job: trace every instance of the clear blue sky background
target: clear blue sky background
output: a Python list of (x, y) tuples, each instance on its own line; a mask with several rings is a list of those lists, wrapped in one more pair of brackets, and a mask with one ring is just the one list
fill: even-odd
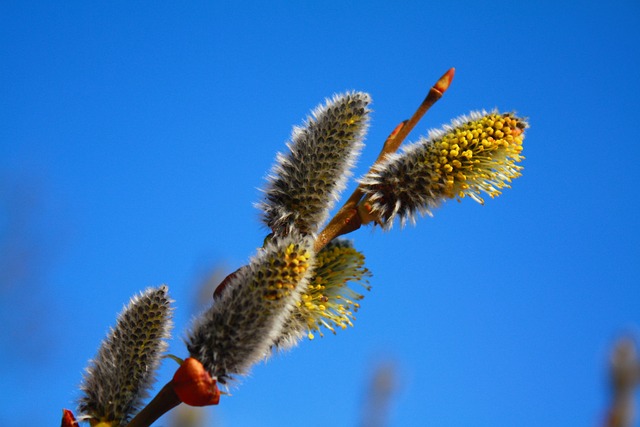
[[(640, 323), (638, 204), (634, 185), (639, 182), (640, 6), (636, 1), (590, 2), (362, 2), (78, 2), (4, 1), (0, 7), (0, 160), (4, 277), (1, 293), (0, 426), (58, 426), (62, 407), (73, 407), (83, 369), (128, 297), (148, 286), (167, 283), (176, 302), (176, 328), (170, 351), (185, 357), (182, 336), (190, 318), (197, 286), (210, 268), (223, 260), (229, 271), (245, 263), (266, 234), (253, 205), (277, 151), (283, 150), (291, 131), (324, 97), (350, 89), (368, 91), (373, 97), (374, 120), (355, 176), (363, 175), (390, 129), (409, 116), (439, 76), (453, 65), (458, 70), (451, 88), (414, 131), (409, 140), (472, 110), (495, 107), (531, 118), (525, 143), (524, 175), (500, 197), (480, 206), (470, 200), (449, 203), (415, 226), (386, 233), (365, 228), (352, 235), (374, 275), (354, 328), (307, 343), (261, 366), (211, 413), (220, 426), (358, 426), (370, 373), (377, 364), (392, 361), (398, 380), (389, 417), (389, 426), (595, 426), (607, 404), (607, 358), (613, 341), (626, 333), (638, 335)], [(169, 369), (160, 372), (160, 381), (169, 380)]]

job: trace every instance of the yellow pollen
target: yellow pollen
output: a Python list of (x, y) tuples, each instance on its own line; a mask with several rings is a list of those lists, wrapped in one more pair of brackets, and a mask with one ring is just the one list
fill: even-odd
[(520, 175), (522, 167), (517, 165), (523, 158), (520, 154), (522, 150), (523, 130), (526, 126), (520, 119), (508, 114), (491, 113), (480, 118), (463, 123), (433, 142), (422, 161), (428, 169), (427, 175), (432, 181), (427, 184), (425, 189), (436, 196), (452, 198), (469, 196), (479, 203), (484, 202), (479, 195), (482, 192), (494, 197), (500, 194), (500, 189), (507, 187), (509, 182)]

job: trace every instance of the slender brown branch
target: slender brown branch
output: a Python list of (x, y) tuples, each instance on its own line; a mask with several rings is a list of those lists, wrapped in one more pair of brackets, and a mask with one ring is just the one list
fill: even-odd
[[(317, 253), (332, 240), (336, 237), (356, 230), (361, 227), (362, 222), (358, 212), (357, 206), (363, 195), (362, 188), (358, 186), (340, 209), (319, 235), (314, 245), (314, 249)], [(404, 127), (406, 120), (397, 126), (386, 139), (381, 152), (378, 158), (374, 164), (378, 163), (382, 159), (385, 148), (392, 145), (391, 141), (395, 139), (400, 130)]]
[(374, 165), (383, 160), (386, 155), (397, 151), (401, 144), (416, 125), (426, 113), (443, 95), (450, 85), (455, 73), (455, 68), (451, 68), (435, 83), (421, 104), (409, 120), (405, 121), (394, 137), (386, 141), (380, 154)]
[(320, 233), (314, 244), (314, 249), (317, 253), (332, 240), (336, 237), (357, 230), (361, 225), (361, 221), (358, 214), (357, 208), (344, 205), (340, 210)]
[[(369, 170), (373, 169), (373, 166), (383, 161), (387, 153), (396, 152), (402, 141), (397, 138), (405, 128), (408, 121), (407, 119), (396, 126), (383, 143), (383, 147), (378, 157)], [(354, 207), (360, 200), (363, 194), (360, 186), (358, 186), (351, 196), (348, 199), (346, 204), (353, 204)]]
[[(388, 154), (396, 152), (404, 140), (415, 126), (430, 108), (436, 102), (441, 98), (450, 85), (456, 69), (451, 68), (435, 83), (423, 101), (410, 119), (404, 121), (397, 126), (386, 139), (378, 157), (370, 169), (370, 171), (379, 163), (383, 161)], [(351, 232), (357, 230), (361, 226), (363, 222), (358, 210), (358, 206), (363, 195), (362, 188), (358, 186), (337, 213), (319, 234), (314, 245), (314, 249), (317, 253), (332, 240), (337, 237)]]
[(181, 402), (174, 390), (172, 382), (171, 380), (160, 391), (148, 405), (133, 418), (127, 426), (128, 427), (148, 427), (159, 418), (167, 412), (180, 404)]

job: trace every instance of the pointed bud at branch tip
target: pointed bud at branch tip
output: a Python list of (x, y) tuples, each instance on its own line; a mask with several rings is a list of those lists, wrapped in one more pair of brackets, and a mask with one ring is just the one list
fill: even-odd
[(404, 140), (430, 108), (440, 99), (448, 88), (453, 78), (455, 69), (451, 68), (443, 75), (429, 91), (427, 95), (418, 108), (410, 118), (402, 123), (402, 126), (398, 126), (387, 139), (380, 154), (376, 163), (384, 159), (387, 154), (396, 152)]
[(455, 68), (450, 68), (436, 83), (433, 87), (435, 89), (441, 93), (442, 94), (448, 89), (453, 79), (455, 72)]

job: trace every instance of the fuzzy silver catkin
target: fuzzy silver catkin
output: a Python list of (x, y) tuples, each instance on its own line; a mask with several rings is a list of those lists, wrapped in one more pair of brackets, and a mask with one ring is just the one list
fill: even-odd
[(102, 343), (95, 358), (91, 362), (85, 373), (81, 387), (83, 394), (79, 401), (78, 409), (84, 418), (110, 422), (114, 427), (126, 425), (130, 419), (140, 408), (142, 403), (155, 379), (155, 371), (160, 364), (160, 360), (167, 347), (166, 339), (169, 338), (172, 325), (172, 310), (167, 285), (154, 288), (150, 288), (133, 298), (118, 316), (117, 323)]
[(314, 258), (312, 248), (313, 242), (310, 238), (292, 234), (286, 237), (270, 241), (251, 261), (248, 265), (239, 270), (229, 282), (220, 296), (209, 309), (196, 319), (187, 339), (187, 347), (191, 356), (200, 361), (210, 374), (223, 384), (236, 375), (246, 374), (253, 364), (267, 357), (274, 341), (280, 334), (284, 323), (305, 289), (312, 273)]
[(458, 118), (442, 129), (431, 131), (428, 137), (408, 146), (400, 153), (391, 154), (360, 180), (369, 213), (384, 229), (390, 229), (397, 217), (402, 225), (409, 221), (414, 223), (416, 213), (431, 215), (431, 211), (447, 199), (469, 197), (482, 204), (482, 193), (495, 197), (501, 194), (502, 188), (508, 188), (511, 181), (519, 176), (522, 169), (518, 164), (524, 158), (521, 154), (525, 130), (528, 126), (526, 120), (511, 113), (488, 112), (482, 111)]
[(287, 154), (280, 153), (268, 179), (263, 201), (256, 206), (262, 211), (263, 222), (277, 235), (286, 235), (294, 230), (304, 234), (315, 234), (326, 218), (333, 203), (344, 188), (346, 180), (363, 144), (363, 139), (367, 129), (370, 110), (367, 107), (371, 100), (368, 94), (360, 92), (349, 92), (334, 97), (315, 109), (303, 126), (294, 128), (291, 140), (287, 145), (290, 150)]

